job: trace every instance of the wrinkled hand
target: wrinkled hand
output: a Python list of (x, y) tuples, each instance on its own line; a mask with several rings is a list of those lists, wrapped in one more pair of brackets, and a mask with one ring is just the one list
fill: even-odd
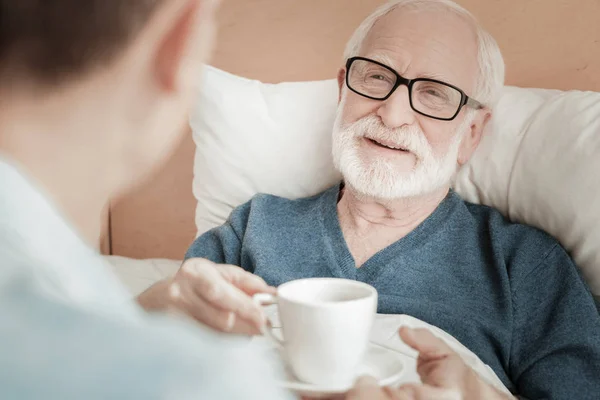
[(148, 311), (168, 311), (185, 314), (219, 331), (243, 334), (257, 334), (264, 323), (264, 315), (261, 308), (252, 301), (252, 295), (259, 293), (270, 293), (275, 294), (276, 290), (268, 285), (259, 277), (246, 271), (239, 267), (230, 265), (217, 264), (205, 259), (188, 259), (173, 277), (157, 283), (139, 296), (137, 301)]
[(407, 384), (396, 389), (386, 388), (380, 388), (375, 380), (371, 378), (361, 378), (355, 387), (347, 395), (346, 400), (476, 400), (480, 399), (493, 400), (514, 400), (514, 398), (503, 393), (482, 380), (476, 372), (466, 365), (459, 355), (455, 352), (442, 340), (436, 337), (429, 331), (425, 329), (418, 329), (402, 328), (399, 334), (405, 343), (419, 352), (417, 363), (417, 371), (423, 384)]

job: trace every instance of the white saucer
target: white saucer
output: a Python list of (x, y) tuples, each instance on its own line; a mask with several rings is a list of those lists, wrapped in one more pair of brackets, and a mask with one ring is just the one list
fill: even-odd
[[(367, 375), (371, 376), (378, 380), (380, 386), (392, 386), (399, 382), (404, 370), (404, 364), (400, 356), (397, 352), (392, 351), (372, 343), (370, 343), (366, 354), (363, 361), (356, 371), (356, 377)], [(353, 387), (351, 385), (345, 386), (316, 385), (303, 382), (298, 380), (290, 370), (286, 369), (287, 379), (280, 383), (283, 387), (295, 392), (302, 396), (311, 397), (315, 398), (345, 393)]]

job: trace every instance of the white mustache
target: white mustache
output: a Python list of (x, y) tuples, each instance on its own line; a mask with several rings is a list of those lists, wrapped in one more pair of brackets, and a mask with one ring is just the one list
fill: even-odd
[(373, 115), (369, 115), (345, 126), (344, 130), (355, 137), (363, 137), (380, 142), (393, 143), (394, 147), (402, 148), (411, 152), (420, 158), (426, 155), (432, 154), (432, 150), (424, 134), (418, 127), (412, 126), (392, 129), (385, 127), (377, 117)]

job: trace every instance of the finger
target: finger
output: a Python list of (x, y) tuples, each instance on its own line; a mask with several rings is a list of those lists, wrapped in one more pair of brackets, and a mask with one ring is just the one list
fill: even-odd
[(181, 270), (181, 279), (185, 281), (185, 286), (191, 287), (196, 295), (215, 307), (226, 311), (230, 311), (235, 313), (237, 317), (252, 322), (258, 329), (264, 324), (265, 318), (261, 307), (254, 303), (251, 297), (237, 288), (223, 277), (219, 271), (217, 265), (209, 262), (191, 262), (184, 264)]
[(456, 385), (452, 381), (454, 377), (460, 374), (461, 368), (460, 358), (453, 352), (447, 344), (440, 339), (434, 336), (429, 330), (421, 329), (416, 330), (403, 327), (400, 331), (400, 335), (403, 341), (420, 352), (417, 362), (417, 371), (423, 384), (427, 384), (439, 387), (450, 387)]
[(252, 336), (260, 335), (261, 333), (260, 328), (256, 326), (255, 322), (236, 317), (235, 322), (233, 328), (228, 332), (236, 334)]
[(396, 389), (392, 389), (394, 397), (395, 396), (394, 400), (415, 400), (417, 399), (416, 384), (406, 384)]
[(335, 396), (327, 397), (302, 397), (299, 399), (304, 400), (344, 400), (346, 396), (342, 395), (333, 395)]
[(188, 288), (183, 290), (177, 283), (172, 284), (174, 294), (179, 290), (179, 299), (174, 303), (178, 310), (183, 312), (187, 315), (208, 326), (219, 331), (239, 334), (254, 335), (260, 332), (253, 322), (237, 317), (235, 313), (216, 307), (199, 297), (192, 291)]
[(235, 286), (247, 294), (252, 295), (259, 293), (263, 293), (276, 294), (277, 289), (268, 285), (262, 278), (258, 276), (246, 271), (239, 267), (231, 265), (219, 265), (218, 267), (225, 278)]
[(354, 387), (347, 393), (346, 400), (389, 400), (385, 393), (374, 378), (370, 377), (360, 377), (357, 381)]
[(413, 398), (404, 394), (403, 394), (396, 389), (388, 387), (387, 387), (383, 389), (383, 390), (390, 400), (413, 400)]
[(468, 368), (460, 358), (459, 356), (449, 356), (445, 358), (425, 361), (419, 357), (417, 361), (417, 372), (420, 377), (423, 384), (427, 384), (438, 387), (453, 388), (459, 385), (465, 372), (468, 372), (466, 368)]
[(222, 281), (217, 284), (222, 286), (215, 291), (209, 292), (202, 296), (202, 293), (197, 293), (214, 306), (235, 313), (238, 318), (252, 322), (256, 328), (260, 328), (265, 325), (266, 318), (264, 313), (262, 307), (255, 303), (251, 297), (226, 281)]
[(408, 384), (401, 387), (396, 391), (402, 400), (406, 399), (415, 400), (461, 400), (461, 396), (457, 391), (439, 388), (427, 385), (412, 384)]
[(438, 338), (426, 329), (415, 329), (404, 327), (402, 327), (399, 332), (401, 338), (406, 344), (419, 352), (419, 358), (425, 361), (427, 361), (444, 358), (454, 353), (452, 349), (442, 340)]
[(173, 282), (169, 288), (169, 292), (172, 299), (171, 304), (175, 309), (195, 319), (200, 322), (220, 331), (228, 332), (232, 329), (236, 321), (235, 313), (215, 307), (202, 299), (191, 289), (189, 285), (182, 285), (178, 282)]

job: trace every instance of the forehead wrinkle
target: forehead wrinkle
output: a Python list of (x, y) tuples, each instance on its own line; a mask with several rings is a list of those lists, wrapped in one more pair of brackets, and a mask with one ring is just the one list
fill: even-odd
[(379, 52), (377, 53), (370, 54), (365, 58), (368, 58), (381, 63), (393, 69), (397, 72), (399, 71), (396, 67), (396, 63), (389, 55), (384, 52)]
[(455, 84), (457, 78), (451, 73), (434, 71), (429, 68), (418, 68), (417, 65), (428, 64), (434, 63), (429, 56), (422, 60), (413, 63), (412, 57), (402, 51), (395, 51), (384, 47), (371, 52), (365, 53), (365, 57), (379, 62), (390, 67), (400, 75), (408, 79), (425, 78), (438, 80), (452, 84)]

